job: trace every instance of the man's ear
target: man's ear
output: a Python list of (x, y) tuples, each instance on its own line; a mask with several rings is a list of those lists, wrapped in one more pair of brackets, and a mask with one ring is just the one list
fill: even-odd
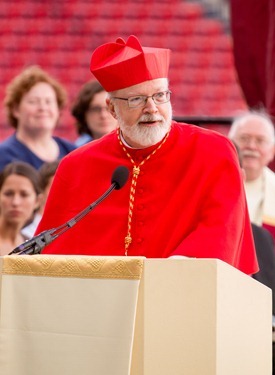
[(107, 107), (112, 116), (116, 119), (117, 119), (117, 114), (116, 114), (113, 102), (110, 98), (107, 98), (106, 101)]

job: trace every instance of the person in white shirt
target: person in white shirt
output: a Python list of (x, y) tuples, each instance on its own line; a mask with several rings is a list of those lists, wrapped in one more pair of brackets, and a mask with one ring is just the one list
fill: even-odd
[(241, 154), (243, 166), (246, 175), (245, 188), (250, 218), (253, 223), (265, 227), (270, 231), (275, 239), (275, 174), (268, 166), (274, 157), (275, 147), (275, 136), (274, 127), (271, 119), (268, 114), (261, 112), (251, 111), (236, 118), (233, 122), (228, 135), (238, 146)]

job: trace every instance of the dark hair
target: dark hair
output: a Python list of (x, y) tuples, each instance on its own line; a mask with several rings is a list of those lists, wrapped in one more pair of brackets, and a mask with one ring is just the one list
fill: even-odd
[(42, 166), (38, 169), (40, 180), (40, 185), (43, 192), (47, 186), (49, 182), (50, 178), (54, 176), (56, 171), (59, 164), (59, 160), (55, 160), (57, 161), (50, 162), (46, 162), (42, 164)]
[(77, 131), (79, 135), (85, 133), (92, 135), (90, 130), (86, 122), (85, 116), (91, 102), (96, 94), (105, 90), (98, 81), (90, 81), (85, 84), (81, 88), (73, 105), (71, 111), (72, 116), (76, 119), (76, 123)]
[(60, 111), (65, 106), (67, 98), (67, 93), (63, 86), (56, 80), (48, 74), (48, 73), (38, 66), (34, 65), (29, 67), (25, 69), (12, 80), (8, 85), (6, 89), (6, 95), (4, 99), (4, 104), (6, 108), (7, 112), (7, 116), (10, 124), (16, 129), (18, 125), (18, 120), (13, 113), (14, 109), (18, 107), (21, 101), (23, 96), (34, 86), (38, 83), (43, 82), (48, 84), (52, 87), (55, 92), (58, 106)]
[(6, 165), (0, 174), (0, 190), (1, 190), (6, 179), (11, 175), (17, 175), (25, 177), (29, 179), (32, 184), (35, 191), (37, 195), (40, 194), (41, 190), (40, 186), (39, 177), (38, 171), (31, 165), (27, 163), (19, 161), (15, 161)]

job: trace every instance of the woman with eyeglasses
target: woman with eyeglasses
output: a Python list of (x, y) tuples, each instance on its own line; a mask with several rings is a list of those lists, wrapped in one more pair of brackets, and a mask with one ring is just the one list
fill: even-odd
[(98, 81), (90, 81), (83, 85), (79, 92), (71, 111), (72, 115), (76, 120), (76, 125), (79, 136), (75, 142), (76, 147), (81, 146), (91, 141), (99, 138), (117, 128), (117, 122), (109, 112), (106, 103), (106, 98), (107, 94), (103, 87), (99, 83)]

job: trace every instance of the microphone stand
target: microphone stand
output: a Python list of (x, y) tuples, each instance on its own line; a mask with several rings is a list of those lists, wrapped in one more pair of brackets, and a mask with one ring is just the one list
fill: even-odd
[(17, 255), (29, 255), (40, 254), (44, 247), (48, 245), (65, 232), (72, 227), (82, 219), (92, 210), (106, 198), (107, 198), (114, 189), (117, 189), (117, 182), (113, 182), (107, 191), (100, 197), (86, 208), (71, 219), (65, 223), (58, 227), (48, 230), (42, 232), (38, 235), (29, 240), (26, 241), (22, 244), (17, 247), (11, 252), (7, 255), (19, 254)]

